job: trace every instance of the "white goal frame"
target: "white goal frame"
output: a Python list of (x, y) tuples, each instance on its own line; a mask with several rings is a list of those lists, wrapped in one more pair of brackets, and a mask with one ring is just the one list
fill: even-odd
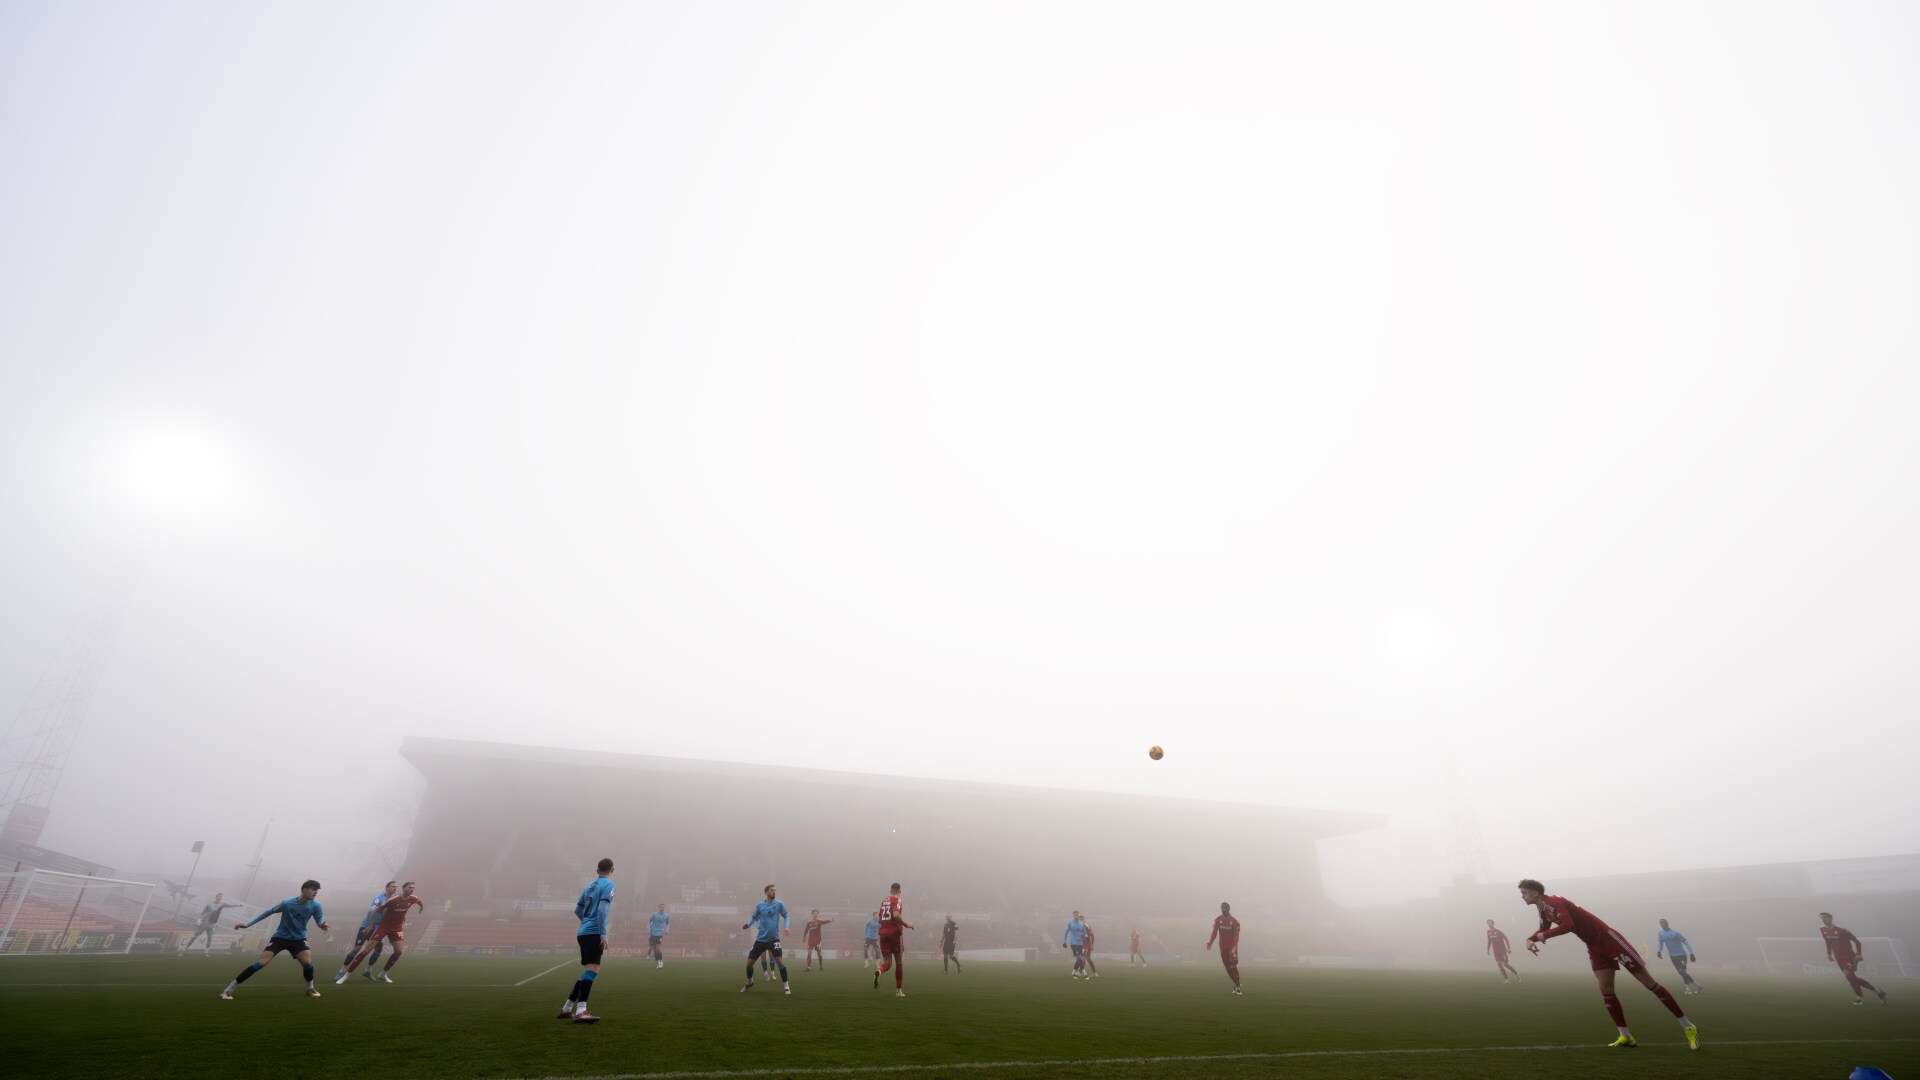
[[(1834, 975), (1837, 966), (1828, 958), (1824, 938), (1762, 937), (1756, 939), (1762, 958), (1764, 973), (1770, 975), (1803, 975), (1811, 977)], [(1920, 976), (1920, 968), (1916, 967), (1906, 947), (1905, 939), (1885, 937), (1859, 937), (1866, 958), (1859, 967), (1866, 974), (1889, 974), (1906, 978)], [(1789, 951), (1794, 954), (1791, 958), (1779, 955)], [(1819, 959), (1804, 959), (1810, 955)]]
[[(4, 908), (4, 924), (0, 924), (0, 957), (12, 955), (124, 955), (130, 953), (143, 925), (157, 886), (152, 883), (90, 876), (36, 868), (29, 870), (0, 874), (0, 899), (11, 895), (12, 903)], [(35, 882), (42, 879), (55, 880), (78, 887), (72, 912), (78, 913), (87, 887), (94, 885), (145, 889), (138, 913), (125, 933), (125, 944), (104, 949), (79, 950), (65, 949), (50, 953), (12, 950), (15, 925), (28, 899), (33, 895)]]

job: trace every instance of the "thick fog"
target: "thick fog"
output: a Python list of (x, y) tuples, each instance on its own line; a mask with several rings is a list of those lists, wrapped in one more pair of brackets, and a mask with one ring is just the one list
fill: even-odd
[(1910, 5), (243, 4), (21, 3), (0, 6), (0, 731), (38, 707), (44, 679), (90, 671), (93, 693), (41, 844), (130, 872), (181, 875), (206, 839), (204, 874), (235, 874), (271, 818), (267, 863), (285, 877), (397, 869), (425, 782), (397, 752), (406, 735), (1383, 813), (1385, 825), (1320, 846), (1328, 895), (1356, 907), (1427, 895), (1464, 872), (1501, 880), (1903, 853), (1920, 848), (1915, 711), (1920, 630), (1920, 21)]

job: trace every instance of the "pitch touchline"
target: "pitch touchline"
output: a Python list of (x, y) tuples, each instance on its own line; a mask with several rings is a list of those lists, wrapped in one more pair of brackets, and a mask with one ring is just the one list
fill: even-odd
[(569, 965), (575, 962), (571, 960), (565, 960), (536, 974), (512, 984), (513, 987), (519, 987)]
[[(1133, 1056), (1086, 1059), (1043, 1059), (929, 1064), (779, 1068), (736, 1070), (678, 1071), (543, 1077), (538, 1080), (726, 1080), (730, 1078), (805, 1076), (835, 1076), (1002, 1069), (1086, 1067), (1292, 1059), (1296, 1058), (1435, 1055), (1492, 1052), (1531, 1052), (1605, 1049), (1595, 1043), (1451, 1047), (1313, 1050), (1196, 1055)], [(1766, 1046), (1920, 1042), (1920, 1038), (1891, 1038), (1887, 1039), (1805, 1039), (1722, 1041), (1708, 1046)]]

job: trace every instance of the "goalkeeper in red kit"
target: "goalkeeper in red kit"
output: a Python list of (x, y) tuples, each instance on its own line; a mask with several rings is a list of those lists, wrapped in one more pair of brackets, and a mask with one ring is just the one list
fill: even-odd
[(1233, 983), (1232, 995), (1243, 996), (1237, 956), (1238, 940), (1241, 927), (1239, 921), (1230, 914), (1230, 903), (1221, 902), (1220, 913), (1212, 923), (1212, 930), (1204, 948), (1210, 951), (1217, 939), (1220, 946), (1220, 955), (1223, 966)]
[(1538, 909), (1541, 921), (1539, 929), (1527, 939), (1528, 950), (1538, 956), (1542, 942), (1571, 932), (1587, 946), (1590, 963), (1606, 1008), (1616, 1025), (1619, 1036), (1608, 1046), (1616, 1048), (1631, 1048), (1638, 1044), (1627, 1025), (1623, 1008), (1614, 991), (1616, 972), (1623, 968), (1651, 992), (1678, 1020), (1691, 1050), (1699, 1049), (1699, 1033), (1672, 995), (1649, 974), (1642, 958), (1626, 938), (1592, 913), (1562, 897), (1546, 895), (1544, 886), (1538, 880), (1524, 879), (1517, 884), (1523, 902)]
[(905, 921), (900, 882), (891, 883), (889, 895), (883, 899), (878, 912), (880, 963), (875, 971), (873, 985), (877, 990), (881, 976), (891, 968), (895, 976), (896, 996), (904, 998), (904, 931), (914, 928)]

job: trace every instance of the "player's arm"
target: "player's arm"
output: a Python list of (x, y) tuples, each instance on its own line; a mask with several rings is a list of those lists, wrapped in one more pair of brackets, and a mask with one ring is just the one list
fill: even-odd
[(1559, 908), (1543, 904), (1540, 909), (1540, 927), (1529, 939), (1529, 943), (1536, 943), (1569, 933), (1573, 929), (1571, 914)]
[(262, 912), (249, 921), (235, 924), (235, 929), (242, 930), (249, 928), (270, 917), (281, 912), (285, 903), (277, 903)]
[(313, 907), (313, 919), (323, 932), (330, 933), (331, 928), (325, 918), (323, 907), (316, 903)]
[(1860, 962), (1864, 961), (1864, 948), (1860, 939), (1850, 931), (1846, 931), (1846, 938), (1855, 961)]
[(1220, 927), (1217, 919), (1211, 926), (1211, 931), (1205, 945), (1206, 952), (1211, 950), (1219, 933)]

